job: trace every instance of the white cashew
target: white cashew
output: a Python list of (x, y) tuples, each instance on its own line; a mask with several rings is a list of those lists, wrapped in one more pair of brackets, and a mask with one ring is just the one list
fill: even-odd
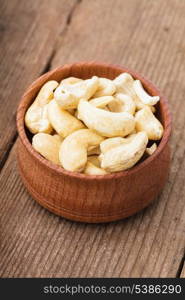
[(25, 116), (25, 123), (30, 132), (35, 133), (42, 132), (49, 133), (53, 130), (52, 129), (51, 125), (48, 119), (47, 112), (47, 104), (50, 102), (54, 95), (53, 93), (54, 89), (58, 86), (58, 82), (54, 81), (49, 81), (43, 85), (38, 94), (36, 98), (32, 104), (28, 109)]
[(61, 142), (65, 139), (56, 133), (51, 136), (57, 140), (57, 141)]
[(135, 80), (133, 84), (133, 89), (134, 87), (135, 92), (139, 98), (141, 102), (147, 105), (155, 105), (160, 99), (160, 97), (158, 96), (150, 96), (144, 89), (142, 85), (140, 80)]
[(78, 107), (78, 118), (80, 119), (85, 123), (87, 127), (94, 130), (103, 136), (109, 137), (120, 136), (125, 136), (129, 134), (130, 132), (134, 130), (135, 123), (134, 118), (131, 114), (125, 112), (117, 113), (112, 112), (97, 108), (92, 105), (88, 102), (84, 100), (81, 100)]
[(151, 156), (156, 150), (157, 148), (157, 144), (155, 143), (153, 143), (151, 147), (147, 147), (146, 149), (146, 153)]
[(132, 135), (134, 134), (137, 133), (136, 129), (134, 127), (134, 130), (129, 134)]
[(153, 110), (152, 106), (149, 106), (143, 103), (138, 96), (135, 91), (134, 86), (134, 80), (132, 76), (128, 73), (123, 73), (121, 74), (113, 80), (115, 84), (117, 93), (123, 93), (128, 95), (132, 98), (135, 103), (137, 111), (138, 110), (139, 110), (146, 107), (150, 107), (151, 110)]
[(139, 160), (142, 156), (146, 148), (146, 146), (148, 142), (148, 138), (146, 133), (144, 132), (140, 132), (135, 135), (135, 137), (129, 143), (123, 144), (113, 148), (110, 150), (101, 155), (101, 168), (102, 168), (109, 172), (115, 172), (125, 170), (130, 168), (134, 166)]
[(29, 127), (30, 132), (35, 133), (41, 132), (50, 133), (52, 132), (52, 127), (50, 121), (49, 123), (48, 114), (48, 104), (45, 105), (41, 107), (36, 104), (31, 107), (28, 110), (25, 117), (25, 123), (27, 127), (28, 129)]
[(154, 116), (150, 109), (146, 107), (142, 109), (135, 114), (136, 128), (137, 132), (140, 131), (145, 131), (147, 134), (149, 139), (154, 140), (158, 140), (162, 138), (163, 132), (164, 130), (162, 125), (158, 119)]
[[(101, 141), (100, 148), (102, 154), (103, 152), (103, 154), (108, 151), (114, 148), (115, 147), (116, 147), (123, 144), (127, 144), (131, 142), (135, 137), (135, 135), (137, 134), (133, 133), (129, 135), (126, 138), (118, 137), (109, 138), (105, 139), (102, 143)], [(101, 153), (99, 156), (99, 160), (101, 161), (102, 157), (103, 157)]]
[(116, 90), (116, 88), (112, 80), (105, 78), (99, 78), (98, 88), (97, 89), (94, 95), (94, 97), (110, 96), (113, 95)]
[(160, 99), (160, 97), (158, 96), (150, 96), (144, 89), (142, 85), (140, 80), (135, 80), (133, 84), (133, 86), (137, 96), (138, 96), (141, 101), (142, 102), (147, 105), (155, 105)]
[(110, 111), (115, 112), (127, 112), (133, 115), (134, 115), (136, 107), (135, 103), (134, 102), (131, 97), (125, 94), (121, 93), (116, 93), (114, 96), (114, 101), (111, 101), (108, 105)]
[(59, 149), (61, 145), (61, 140), (55, 136), (49, 135), (51, 134), (42, 133), (38, 133), (33, 136), (32, 143), (33, 148), (44, 157), (50, 161), (54, 163), (59, 165), (60, 164), (59, 157)]
[(152, 112), (153, 113), (157, 112), (156, 111), (156, 108), (153, 106), (147, 105), (140, 101), (140, 100), (137, 96), (136, 98), (135, 96), (134, 101), (136, 105), (136, 110), (138, 111), (144, 108), (149, 108)]
[(101, 152), (104, 153), (115, 147), (120, 145), (124, 143), (124, 138), (120, 137), (114, 137), (112, 138), (108, 138), (101, 142), (100, 147)]
[(106, 78), (99, 78), (95, 76), (89, 79), (84, 80), (79, 78), (73, 77), (66, 78), (61, 81), (59, 86), (57, 81), (49, 81), (41, 88), (35, 100), (25, 114), (25, 124), (32, 133), (36, 134), (31, 141), (34, 149), (47, 159), (61, 166), (65, 169), (70, 171), (79, 172), (89, 175), (103, 175), (128, 169), (134, 166), (144, 154), (151, 155), (157, 150), (157, 144), (155, 143), (147, 147), (148, 140), (161, 140), (164, 131), (163, 126), (153, 113), (156, 111), (155, 104), (160, 100), (160, 96), (150, 96), (144, 89), (140, 80), (135, 80), (129, 73), (122, 73), (112, 81)]
[(125, 72), (116, 77), (113, 81), (116, 87), (116, 92), (118, 93), (122, 93), (129, 94), (131, 97), (136, 95), (132, 87), (133, 85), (134, 80), (132, 76), (128, 73)]
[(135, 92), (134, 88), (133, 87), (134, 80), (132, 76), (128, 73), (123, 73), (121, 74), (113, 80), (115, 84), (117, 93), (123, 93), (129, 95), (134, 101), (137, 109), (139, 109), (143, 108), (143, 104), (144, 105), (140, 100)]
[(65, 85), (70, 85), (75, 84), (79, 82), (84, 81), (82, 79), (74, 77), (70, 77), (63, 79), (60, 83), (60, 84)]
[(114, 97), (112, 96), (104, 96), (102, 97), (94, 98), (89, 101), (90, 104), (98, 108), (105, 108), (106, 105), (114, 101)]
[(153, 113), (157, 112), (156, 111), (156, 108), (153, 106), (144, 104), (143, 101), (142, 103), (138, 97), (134, 97), (136, 98), (133, 98), (136, 106), (136, 110), (138, 111), (144, 108), (149, 108), (152, 112)]
[(50, 122), (55, 130), (60, 136), (65, 137), (75, 131), (79, 129), (84, 128), (84, 126), (82, 122), (70, 114), (69, 112), (62, 109), (59, 106), (55, 100), (52, 100), (48, 105), (48, 117)]
[(102, 137), (91, 130), (89, 129), (82, 129), (74, 132), (65, 138), (61, 146), (59, 153), (59, 158), (64, 169), (71, 171), (79, 172), (83, 171), (87, 162), (87, 151), (90, 146), (97, 146), (103, 141), (103, 137)]
[(62, 82), (59, 87), (55, 90), (54, 96), (57, 102), (61, 108), (66, 109), (77, 108), (79, 102), (82, 98), (87, 100), (92, 97), (92, 96), (95, 92), (97, 90), (98, 84), (98, 78), (94, 75), (91, 79), (83, 80), (79, 82), (72, 84), (64, 84), (63, 86)]
[(84, 171), (84, 174), (89, 175), (103, 175), (107, 174), (107, 172), (101, 168), (98, 167), (89, 161), (87, 161)]
[(57, 81), (52, 80), (47, 82), (42, 86), (42, 87), (39, 92), (34, 102), (34, 103), (38, 103), (40, 106), (44, 106), (44, 105), (49, 103), (52, 98), (53, 100), (54, 95), (54, 91), (57, 87), (59, 85)]

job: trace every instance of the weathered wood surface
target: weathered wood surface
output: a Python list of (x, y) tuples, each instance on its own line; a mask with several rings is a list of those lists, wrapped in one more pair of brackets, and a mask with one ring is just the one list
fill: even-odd
[(181, 278), (185, 278), (185, 261), (181, 272), (180, 275)]
[(35, 1), (17, 0), (9, 0), (5, 1), (1, 0), (0, 19), (0, 30), (1, 44), (0, 59), (1, 63), (0, 74), (0, 90), (1, 94), (0, 119), (0, 154), (1, 166), (6, 159), (7, 153), (15, 139), (16, 130), (15, 123), (15, 117), (17, 104), (26, 86), (41, 74), (48, 65), (48, 62), (54, 53), (57, 40), (61, 33), (66, 28), (69, 15), (77, 0), (66, 1), (64, 0), (39, 0)]
[[(1, 11), (4, 20), (1, 24), (1, 35), (4, 42), (1, 45), (1, 54), (3, 58), (0, 75), (2, 79), (1, 90), (1, 115), (0, 119), (2, 159), (5, 163), (1, 173), (0, 184), (1, 189), (0, 210), (1, 239), (0, 262), (0, 276), (5, 277), (91, 277), (152, 277), (170, 277), (183, 276), (182, 263), (184, 255), (185, 235), (185, 208), (184, 204), (185, 192), (184, 182), (185, 156), (184, 132), (185, 118), (185, 106), (183, 105), (185, 90), (183, 83), (185, 71), (185, 21), (184, 17), (185, 1), (177, 0), (98, 0), (66, 1), (14, 1), (4, 1)], [(45, 69), (53, 68), (64, 63), (80, 60), (96, 60), (125, 65), (142, 73), (153, 81), (162, 90), (169, 100), (173, 116), (173, 135), (171, 140), (172, 158), (171, 170), (168, 181), (163, 192), (154, 204), (140, 213), (126, 220), (103, 225), (91, 225), (74, 223), (55, 216), (45, 210), (35, 203), (26, 191), (17, 172), (15, 156), (16, 142), (8, 156), (7, 152), (15, 134), (15, 123), (14, 119), (18, 98), (26, 86)], [(28, 11), (32, 6), (33, 16), (29, 17)], [(20, 9), (15, 9), (18, 2)]]

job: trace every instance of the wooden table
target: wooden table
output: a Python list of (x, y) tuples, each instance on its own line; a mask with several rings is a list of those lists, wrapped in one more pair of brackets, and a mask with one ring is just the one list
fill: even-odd
[[(1, 158), (0, 197), (0, 223), (1, 227), (0, 276), (5, 277), (178, 277), (185, 277), (184, 255), (185, 235), (185, 108), (185, 0), (51, 0), (1, 0), (1, 19), (0, 24), (1, 46), (0, 93), (1, 97), (0, 114), (0, 154)], [(124, 65), (140, 72), (155, 83), (163, 92), (169, 100), (173, 117), (173, 135), (171, 140), (172, 160), (171, 169), (168, 181), (161, 195), (151, 206), (134, 216), (118, 222), (99, 225), (74, 223), (53, 215), (38, 205), (29, 195), (24, 187), (17, 171), (16, 162), (16, 151), (17, 137), (15, 119), (17, 105), (21, 95), (27, 86), (41, 74), (62, 64), (82, 60), (95, 60)]]

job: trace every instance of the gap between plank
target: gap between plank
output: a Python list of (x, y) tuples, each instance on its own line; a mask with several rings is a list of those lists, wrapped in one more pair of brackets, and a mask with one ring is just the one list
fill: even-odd
[(54, 57), (56, 53), (56, 52), (55, 45), (46, 63), (44, 67), (40, 73), (39, 76), (43, 75), (43, 74), (48, 72), (48, 70), (49, 72), (51, 68), (51, 64)]
[[(18, 137), (18, 133), (16, 129), (15, 135), (14, 133), (9, 142), (9, 143), (8, 147), (4, 156), (0, 162), (0, 174), (2, 170), (5, 165), (7, 160), (8, 160), (10, 153), (13, 147), (16, 142)], [(51, 53), (44, 67), (40, 73), (39, 72), (39, 76), (40, 76), (49, 71), (51, 67), (51, 63), (56, 51), (55, 48), (54, 48)]]
[(184, 250), (184, 255), (181, 260), (179, 266), (178, 270), (177, 271), (176, 277), (179, 278), (180, 278), (183, 268), (185, 260), (185, 252)]
[[(9, 145), (6, 152), (4, 156), (0, 162), (0, 174), (7, 161), (8, 160), (10, 153), (13, 147), (17, 140), (18, 136), (17, 130), (13, 135), (9, 142)], [(56, 38), (56, 43), (54, 44), (53, 49), (45, 64), (45, 65), (41, 71), (40, 73), (39, 71), (38, 77), (49, 71), (50, 71), (51, 67), (52, 61), (54, 58), (57, 51), (58, 45), (57, 40)], [(66, 19), (66, 23), (63, 30), (59, 34), (60, 37), (67, 29), (70, 25), (75, 11), (77, 6), (83, 1), (81, 0), (77, 0), (71, 9)]]
[(8, 146), (5, 154), (0, 162), (0, 174), (6, 162), (7, 161), (10, 154), (11, 150), (17, 139), (18, 135), (17, 130), (10, 140), (8, 144)]
[(74, 5), (69, 13), (67, 18), (66, 25), (69, 26), (70, 25), (75, 11), (77, 6), (83, 1), (81, 0), (77, 0), (77, 1)]
[[(66, 26), (64, 26), (63, 30), (59, 33), (59, 37), (63, 36), (67, 32), (68, 28), (70, 25), (72, 21), (75, 11), (80, 3), (83, 1), (81, 0), (77, 0), (75, 4), (73, 6), (67, 17), (66, 22)], [(57, 46), (59, 46), (58, 44)]]
[[(40, 76), (47, 72), (51, 70), (52, 61), (54, 58), (57, 51), (58, 45), (58, 41), (56, 38), (56, 42), (54, 46), (50, 56), (49, 57), (47, 62), (46, 63), (46, 64), (40, 74)], [(67, 29), (70, 25), (75, 11), (77, 7), (82, 1), (83, 0), (76, 0), (75, 4), (74, 4), (69, 13), (66, 19), (66, 23), (63, 30), (59, 34), (60, 37), (65, 31), (66, 33)]]

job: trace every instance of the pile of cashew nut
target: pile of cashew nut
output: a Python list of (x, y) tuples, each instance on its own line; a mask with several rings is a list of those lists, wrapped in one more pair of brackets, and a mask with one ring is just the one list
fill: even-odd
[(122, 73), (113, 80), (102, 78), (95, 76), (89, 79), (84, 80), (73, 77), (66, 78), (59, 83), (53, 80), (47, 82), (43, 85), (34, 101), (27, 111), (25, 117), (25, 122), (26, 126), (33, 135), (32, 142), (33, 148), (45, 158), (69, 171), (76, 172), (80, 172), (89, 175), (101, 175), (126, 170), (132, 167), (143, 157), (151, 155), (156, 151), (157, 147), (156, 141), (161, 140), (163, 133), (163, 126), (155, 115), (156, 110), (155, 105), (160, 100), (159, 96), (152, 96), (147, 93), (139, 80), (135, 80), (129, 73)]

